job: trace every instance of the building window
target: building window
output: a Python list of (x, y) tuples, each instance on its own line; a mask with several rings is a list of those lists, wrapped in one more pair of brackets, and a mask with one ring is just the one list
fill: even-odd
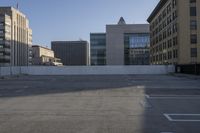
[(177, 45), (177, 37), (174, 37), (173, 40), (173, 46)]
[(196, 7), (190, 7), (190, 16), (196, 16)]
[(173, 0), (172, 7), (173, 5), (173, 9), (176, 5), (176, 0)]
[(197, 57), (197, 48), (191, 48), (191, 57)]
[(190, 0), (190, 3), (196, 3), (196, 0)]
[(2, 22), (0, 22), (0, 26), (4, 26), (4, 23)]
[(192, 44), (196, 44), (197, 42), (197, 35), (196, 34), (192, 34), (191, 37), (191, 42)]
[(195, 20), (191, 20), (190, 25), (191, 30), (196, 30), (197, 28), (197, 21)]

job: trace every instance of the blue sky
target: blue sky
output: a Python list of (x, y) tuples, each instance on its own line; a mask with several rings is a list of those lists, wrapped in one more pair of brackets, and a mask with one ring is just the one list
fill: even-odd
[(17, 1), (19, 4), (19, 9), (27, 16), (30, 21), (30, 25), (33, 31), (33, 43), (45, 46), (50, 46), (50, 42), (54, 40), (76, 40), (80, 39), (89, 40), (89, 34), (92, 32), (105, 32), (105, 24), (113, 24), (117, 23), (120, 17), (123, 16), (127, 23), (148, 23), (145, 21), (158, 2), (160, 0), (0, 0), (0, 6), (16, 6)]

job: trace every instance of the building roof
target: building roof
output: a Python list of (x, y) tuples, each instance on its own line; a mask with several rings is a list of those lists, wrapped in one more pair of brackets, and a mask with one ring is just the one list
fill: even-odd
[(153, 11), (150, 15), (148, 19), (146, 20), (150, 23), (156, 15), (167, 2), (169, 0), (160, 0), (159, 2)]
[(83, 44), (81, 43), (87, 44), (89, 42), (82, 40), (78, 41), (52, 41), (51, 43), (64, 44), (81, 44), (79, 43)]
[(32, 47), (38, 47), (42, 48), (53, 51), (52, 49), (45, 47), (37, 45), (32, 45)]
[(90, 33), (90, 35), (106, 35), (106, 33), (104, 32), (101, 32), (97, 33)]
[(24, 17), (27, 18), (25, 14), (23, 13), (18, 9), (14, 7), (10, 6), (0, 6), (1, 9), (5, 9), (13, 11), (15, 11)]

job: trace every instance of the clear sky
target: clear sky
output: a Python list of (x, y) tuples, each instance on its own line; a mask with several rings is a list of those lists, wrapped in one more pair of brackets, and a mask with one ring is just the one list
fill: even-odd
[(28, 18), (30, 22), (30, 25), (33, 31), (33, 44), (37, 44), (50, 47), (50, 42), (54, 40), (76, 40), (81, 39), (89, 41), (89, 34), (92, 32), (105, 32), (105, 24), (113, 24), (117, 23), (120, 17), (123, 16), (127, 23), (148, 23), (145, 21), (158, 2), (160, 0), (0, 0), (0, 6), (12, 6), (16, 7), (16, 3), (19, 2), (19, 8)]

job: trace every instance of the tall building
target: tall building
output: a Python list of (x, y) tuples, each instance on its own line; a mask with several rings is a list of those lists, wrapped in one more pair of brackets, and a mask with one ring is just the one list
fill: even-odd
[(32, 31), (29, 27), (29, 21), (23, 13), (16, 9), (12, 7), (0, 7), (0, 66), (26, 66), (31, 65), (31, 55), (32, 35)]
[(90, 55), (91, 61), (91, 65), (106, 65), (106, 34), (104, 33), (91, 33), (90, 36), (90, 51), (91, 57)]
[(55, 56), (61, 59), (63, 65), (78, 66), (89, 65), (89, 45), (87, 41), (53, 41), (51, 44), (52, 50), (55, 52)]
[(63, 64), (61, 63), (61, 59), (57, 58), (55, 58), (54, 53), (54, 51), (48, 48), (37, 45), (33, 45), (32, 48), (32, 65), (41, 65), (56, 66), (62, 66)]
[(151, 43), (150, 47), (151, 59), (151, 64), (176, 64), (181, 65), (196, 64), (200, 63), (200, 0), (160, 0), (158, 4), (149, 17), (148, 20), (150, 24)]
[(106, 25), (106, 33), (102, 34), (92, 34), (90, 35), (91, 41), (91, 59), (92, 65), (101, 65), (103, 64), (98, 62), (101, 58), (101, 61), (105, 62), (106, 65), (149, 65), (149, 50), (150, 42), (149, 25), (147, 24), (126, 24), (125, 20), (121, 17), (118, 23), (119, 24)]

